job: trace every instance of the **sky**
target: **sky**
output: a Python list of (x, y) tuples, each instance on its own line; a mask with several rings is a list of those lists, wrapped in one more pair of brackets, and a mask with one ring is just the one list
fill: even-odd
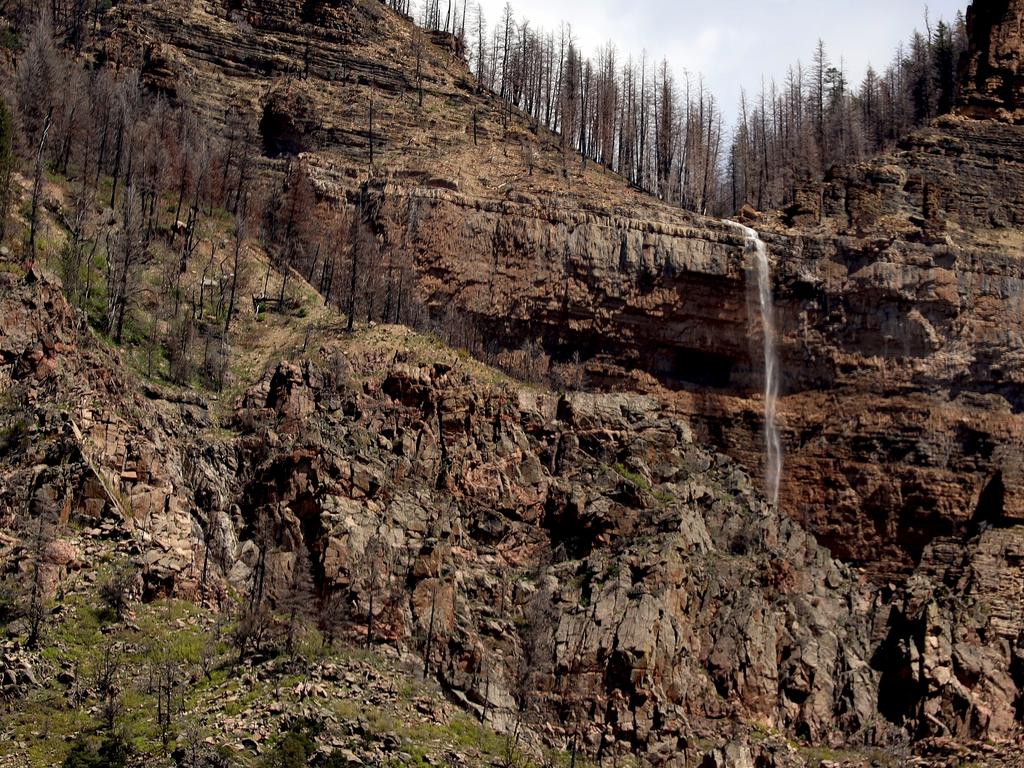
[[(611, 40), (621, 55), (638, 54), (645, 50), (659, 60), (666, 56), (679, 77), (686, 71), (703, 74), (730, 123), (738, 112), (741, 88), (752, 94), (759, 90), (762, 76), (783, 83), (788, 68), (799, 59), (807, 64), (819, 37), (825, 41), (830, 57), (837, 62), (842, 57), (850, 82), (859, 83), (869, 63), (878, 70), (885, 70), (900, 41), (908, 39), (915, 27), (923, 30), (926, 4), (933, 22), (940, 18), (950, 19), (968, 6), (968, 0), (510, 0), (517, 19), (528, 19), (532, 26), (557, 30), (562, 21), (570, 22), (575, 37), (587, 55)], [(479, 0), (489, 26), (500, 18), (506, 0)]]

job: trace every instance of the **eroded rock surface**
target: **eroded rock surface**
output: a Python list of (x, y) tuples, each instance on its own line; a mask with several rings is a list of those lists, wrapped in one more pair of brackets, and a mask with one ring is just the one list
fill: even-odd
[[(916, 565), (924, 548), (935, 536), (968, 534), (977, 516), (994, 515), (1008, 525), (1019, 519), (1020, 447), (1024, 437), (1017, 369), (1020, 356), (1021, 247), (1014, 230), (1022, 210), (1024, 139), (1016, 127), (950, 119), (882, 161), (839, 171), (820, 189), (819, 226), (803, 232), (762, 220), (773, 258), (783, 380), (782, 425), (787, 458), (782, 505), (844, 559), (875, 564), (889, 576)], [(440, 317), (456, 307), (480, 329), (480, 337), (514, 347), (534, 337), (567, 360), (575, 351), (591, 361), (591, 380), (617, 387), (639, 384), (624, 371), (643, 371), (705, 439), (759, 472), (763, 459), (760, 349), (741, 234), (719, 223), (659, 215), (643, 220), (635, 209), (597, 213), (477, 200), (438, 190), (411, 192), (390, 183), (374, 190), (383, 202), (373, 210), (386, 236), (414, 248), (428, 302)], [(390, 222), (411, 220), (416, 228), (397, 232)], [(982, 494), (998, 476), (1002, 494)]]
[[(376, 159), (394, 167), (388, 179), (365, 185), (365, 216), (383, 246), (415, 253), (423, 299), (438, 321), (453, 318), (490, 343), (513, 349), (537, 338), (556, 356), (582, 353), (592, 387), (622, 391), (561, 397), (483, 385), (461, 368), (409, 354), (362, 362), (335, 348), (274, 367), (238, 404), (230, 440), (202, 436), (211, 418), (202, 398), (139, 388), (89, 336), (52, 282), (1, 273), (0, 380), (8, 392), (1, 504), (79, 515), (138, 539), (145, 595), (199, 596), (210, 559), (222, 590), (247, 585), (263, 562), (270, 594), (285, 589), (300, 551), (313, 563), (320, 589), (342, 591), (365, 612), (374, 592), (373, 636), (418, 651), (464, 706), (502, 726), (525, 714), (560, 739), (577, 729), (591, 751), (676, 754), (695, 733), (722, 741), (729, 722), (760, 723), (817, 740), (883, 744), (913, 738), (1020, 740), (1024, 579), (1021, 356), (1024, 136), (1012, 122), (946, 118), (878, 161), (835, 171), (822, 185), (803, 190), (789, 211), (757, 220), (772, 253), (783, 368), (781, 419), (787, 455), (782, 515), (761, 499), (761, 383), (741, 236), (725, 225), (645, 199), (598, 169), (567, 181), (554, 142), (545, 144), (534, 176), (510, 148), (525, 123), (496, 134), (496, 103), (477, 94), (453, 51), (431, 46), (424, 87), (447, 105), (440, 114), (413, 114), (408, 24), (375, 1), (347, 3), (120, 3), (113, 12), (110, 58), (140, 68), (149, 87), (192, 102), (213, 120), (239, 115), (272, 155), (303, 153), (323, 193), (342, 196), (362, 186), (369, 160), (364, 104), (380, 93)], [(1018, 109), (1018, 2), (976, 3), (964, 114), (1006, 117)], [(747, 760), (743, 745), (710, 753), (711, 761)]]
[(962, 89), (959, 108), (966, 114), (977, 117), (997, 117), (1018, 122), (1024, 117), (1024, 78), (1021, 73), (1024, 60), (1024, 4), (1018, 0), (977, 0), (969, 7), (967, 18), (971, 48), (961, 64)]
[[(28, 282), (0, 272), (0, 312), (18, 334), (0, 337), (4, 375), (18, 402), (4, 408), (3, 425), (21, 418), (16, 449), (3, 454), (0, 515), (11, 515), (27, 497), (70, 521), (133, 540), (143, 599), (166, 594), (212, 600), (230, 589), (245, 594), (257, 579), (271, 601), (287, 594), (296, 562), (310, 562), (318, 595), (341, 595), (351, 608), (348, 631), (424, 656), (426, 665), (466, 708), (503, 729), (522, 721), (559, 743), (576, 734), (591, 755), (640, 751), (665, 761), (730, 733), (736, 723), (759, 724), (818, 743), (889, 744), (927, 735), (1010, 740), (1018, 735), (1020, 552), (1016, 531), (986, 525), (966, 546), (929, 547), (908, 585), (877, 587), (862, 573), (836, 561), (797, 523), (768, 506), (755, 483), (734, 463), (699, 446), (689, 426), (648, 395), (581, 393), (561, 396), (484, 380), (454, 356), (438, 361), (393, 340), (383, 328), (358, 352), (330, 342), (307, 359), (276, 365), (237, 402), (232, 439), (197, 430), (201, 399), (141, 389), (92, 338), (45, 275)], [(53, 568), (75, 567), (76, 552), (54, 545)]]

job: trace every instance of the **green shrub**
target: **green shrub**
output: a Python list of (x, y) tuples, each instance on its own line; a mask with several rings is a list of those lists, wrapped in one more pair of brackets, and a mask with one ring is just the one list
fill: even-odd
[(316, 750), (316, 740), (322, 734), (324, 727), (322, 723), (310, 718), (301, 718), (292, 722), (277, 741), (273, 749), (264, 760), (264, 765), (268, 768), (307, 768)]
[(611, 468), (619, 475), (640, 490), (648, 493), (652, 491), (652, 486), (649, 480), (642, 475), (629, 469), (619, 462)]
[(122, 735), (114, 733), (108, 735), (97, 745), (80, 736), (73, 745), (63, 764), (63, 768), (125, 768), (133, 754), (133, 749), (128, 741)]
[(11, 51), (18, 52), (21, 48), (21, 41), (16, 31), (11, 26), (6, 26), (0, 30), (0, 47)]

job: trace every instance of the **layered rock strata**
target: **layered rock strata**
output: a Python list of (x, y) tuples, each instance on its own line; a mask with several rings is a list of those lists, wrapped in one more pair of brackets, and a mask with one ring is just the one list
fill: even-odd
[(972, 3), (967, 15), (968, 33), (973, 45), (961, 64), (962, 91), (959, 98), (960, 110), (965, 114), (976, 117), (998, 118), (1020, 123), (1024, 117), (1024, 77), (1021, 72), (1024, 61), (1024, 4), (1018, 0), (987, 0)]
[(643, 753), (666, 761), (739, 728), (769, 727), (819, 743), (890, 744), (912, 737), (1014, 738), (1020, 654), (1016, 644), (1022, 540), (990, 527), (954, 559), (934, 544), (906, 588), (878, 588), (835, 560), (798, 524), (766, 505), (755, 484), (731, 461), (698, 446), (689, 428), (648, 396), (629, 394), (554, 395), (481, 379), (482, 372), (385, 329), (352, 350), (330, 341), (306, 360), (276, 365), (237, 402), (230, 440), (201, 429), (211, 418), (203, 399), (142, 389), (87, 332), (54, 285), (41, 276), (28, 284), (3, 271), (0, 275), (0, 314), (14, 333), (0, 334), (0, 361), (6, 396), (0, 419), (8, 444), (0, 458), (0, 516), (13, 515), (28, 498), (32, 513), (130, 536), (146, 599), (165, 594), (195, 599), (251, 590), (258, 579), (271, 602), (288, 594), (297, 562), (310, 562), (320, 600), (339, 595), (350, 608), (349, 631), (417, 653), (463, 705), (502, 729), (524, 723), (558, 745), (576, 738), (589, 754)]
[[(784, 398), (780, 410), (788, 461), (781, 506), (839, 558), (863, 568), (879, 605), (870, 626), (875, 701), (885, 724), (898, 723), (917, 733), (1008, 736), (1017, 727), (1021, 686), (1021, 564), (1018, 547), (1022, 522), (1021, 307), (1024, 137), (1013, 122), (1019, 105), (1020, 3), (1001, 0), (971, 9), (972, 46), (964, 65), (963, 116), (1002, 118), (997, 121), (948, 118), (914, 136), (883, 160), (834, 171), (824, 184), (803, 190), (790, 210), (755, 222), (772, 250), (780, 324)], [(301, 152), (325, 193), (345, 195), (369, 175), (366, 105), (374, 97), (380, 125), (375, 156), (390, 168), (390, 181), (368, 183), (365, 216), (384, 247), (414, 252), (423, 298), (438, 321), (504, 349), (538, 338), (555, 357), (583, 356), (593, 386), (654, 392), (700, 444), (716, 445), (757, 476), (762, 464), (760, 385), (741, 240), (721, 223), (676, 211), (641, 196), (599, 169), (571, 172), (555, 141), (541, 138), (537, 173), (528, 175), (516, 144), (532, 133), (520, 118), (501, 129), (496, 102), (477, 94), (464, 66), (444, 48), (431, 45), (424, 81), (428, 100), (444, 109), (415, 111), (417, 85), (409, 78), (411, 27), (377, 2), (311, 4), (310, 16), (288, 3), (123, 3), (113, 13), (110, 59), (139, 66), (150, 86), (191, 101), (213, 121), (229, 113), (245, 119), (271, 155)], [(805, 716), (798, 690), (781, 695), (771, 716), (792, 728), (818, 728), (822, 718)], [(314, 458), (266, 458), (301, 478)], [(764, 714), (757, 695), (725, 685), (751, 713)], [(300, 425), (326, 395), (313, 393), (292, 419)], [(581, 678), (607, 713), (608, 701), (593, 674)], [(667, 476), (629, 468), (655, 489)], [(656, 568), (658, 588), (680, 583), (674, 565), (670, 579)], [(288, 508), (312, 509), (304, 496), (288, 497)], [(833, 633), (848, 619), (828, 610)], [(257, 491), (248, 491), (238, 509), (251, 509)], [(187, 509), (172, 493), (169, 510)], [(196, 507), (211, 507), (211, 489)], [(658, 530), (655, 517), (637, 523)]]
[[(812, 529), (844, 559), (877, 564), (886, 572), (914, 565), (932, 537), (969, 534), (981, 517), (1012, 525), (1021, 519), (1021, 394), (1019, 378), (1022, 251), (1013, 229), (1024, 207), (1017, 198), (1024, 187), (1024, 135), (1008, 125), (948, 120), (882, 161), (836, 172), (819, 192), (818, 225), (797, 232), (776, 221), (761, 222), (773, 256), (784, 399), (781, 410), (787, 458), (782, 506)], [(413, 191), (391, 184), (373, 189), (382, 202), (372, 210), (384, 237), (412, 248), (422, 274), (421, 287), (438, 317), (456, 306), (489, 341), (511, 347), (537, 337), (558, 357), (580, 353), (598, 374), (609, 364), (650, 374), (703, 436), (758, 472), (762, 460), (759, 350), (750, 345), (758, 337), (741, 237), (722, 224), (662, 216), (640, 219), (635, 210), (601, 213), (509, 202), (484, 202), (446, 191)], [(393, 222), (416, 222), (396, 230)]]

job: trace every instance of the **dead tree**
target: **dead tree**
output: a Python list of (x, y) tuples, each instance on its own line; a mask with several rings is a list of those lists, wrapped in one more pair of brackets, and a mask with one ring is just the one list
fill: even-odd
[(52, 122), (52, 107), (46, 118), (39, 143), (36, 155), (33, 179), (33, 188), (31, 201), (30, 224), (30, 229), (28, 246), (31, 259), (35, 261), (37, 254), (36, 242), (38, 225), (39, 208), (42, 192), (44, 164), (44, 154)]
[(305, 543), (300, 541), (294, 554), (291, 576), (287, 592), (279, 603), (286, 615), (286, 637), (285, 650), (290, 655), (294, 655), (296, 637), (309, 615), (314, 595), (314, 586), (309, 557)]
[(117, 717), (121, 710), (122, 679), (125, 671), (123, 647), (109, 639), (100, 650), (93, 666), (93, 684), (103, 716), (104, 725), (108, 732), (113, 732)]

